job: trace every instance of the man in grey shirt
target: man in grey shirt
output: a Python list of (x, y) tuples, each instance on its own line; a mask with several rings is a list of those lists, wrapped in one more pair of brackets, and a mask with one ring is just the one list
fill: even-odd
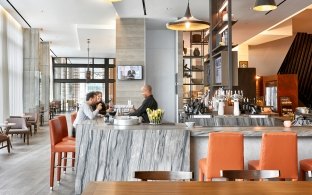
[(75, 129), (77, 125), (77, 124), (81, 124), (83, 121), (87, 120), (91, 120), (95, 118), (99, 111), (100, 110), (102, 109), (102, 105), (101, 103), (97, 105), (96, 109), (93, 112), (91, 107), (97, 103), (97, 96), (95, 92), (89, 92), (86, 96), (86, 102), (82, 103), (77, 114), (77, 116), (73, 124), (73, 127), (72, 136), (75, 137)]

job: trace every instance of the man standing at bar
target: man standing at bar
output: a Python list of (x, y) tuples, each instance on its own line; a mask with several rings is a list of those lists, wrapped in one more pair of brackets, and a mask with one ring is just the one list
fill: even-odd
[(146, 110), (148, 108), (153, 109), (151, 110), (156, 110), (158, 107), (158, 105), (152, 94), (152, 87), (149, 85), (145, 85), (141, 88), (142, 94), (145, 99), (142, 104), (138, 109), (134, 109), (134, 111), (128, 114), (131, 116), (135, 116), (140, 117), (140, 115), (143, 119), (143, 122), (146, 123), (150, 122), (149, 121), (148, 116)]
[(102, 105), (101, 103), (97, 105), (96, 110), (92, 111), (92, 106), (96, 104), (97, 102), (97, 96), (95, 92), (89, 92), (86, 96), (86, 102), (82, 103), (77, 114), (77, 116), (73, 124), (72, 136), (75, 137), (75, 129), (77, 124), (81, 124), (83, 121), (87, 120), (91, 120), (95, 118), (99, 111), (100, 110), (102, 109)]

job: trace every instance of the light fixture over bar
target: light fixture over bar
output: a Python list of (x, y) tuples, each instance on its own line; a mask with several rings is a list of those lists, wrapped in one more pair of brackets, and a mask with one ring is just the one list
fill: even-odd
[(275, 0), (256, 0), (255, 4), (253, 8), (253, 10), (258, 11), (269, 11), (273, 10), (277, 8), (277, 6), (275, 2)]
[(113, 3), (114, 2), (119, 2), (123, 0), (108, 0), (108, 1)]
[(170, 22), (166, 24), (166, 27), (171, 30), (184, 31), (193, 31), (206, 29), (210, 27), (210, 26), (209, 22), (204, 21), (197, 19), (191, 15), (191, 14), (189, 6), (189, 0), (188, 3), (186, 11), (184, 17), (173, 22)]

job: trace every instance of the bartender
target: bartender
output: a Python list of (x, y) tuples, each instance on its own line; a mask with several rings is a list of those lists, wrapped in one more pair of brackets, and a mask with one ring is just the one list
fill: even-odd
[(152, 87), (149, 85), (144, 85), (141, 89), (143, 97), (145, 98), (142, 104), (138, 109), (134, 109), (134, 111), (128, 114), (131, 116), (135, 116), (140, 117), (140, 115), (143, 119), (143, 121), (141, 122), (148, 123), (149, 123), (148, 115), (147, 114), (146, 109), (149, 108), (153, 110), (156, 110), (158, 107), (158, 105), (152, 94)]

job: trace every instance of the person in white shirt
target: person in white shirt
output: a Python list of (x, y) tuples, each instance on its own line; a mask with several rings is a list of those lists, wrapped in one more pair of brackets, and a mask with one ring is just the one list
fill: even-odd
[(95, 118), (100, 110), (102, 109), (102, 105), (101, 103), (97, 105), (96, 109), (93, 111), (91, 107), (97, 103), (97, 94), (94, 92), (89, 92), (86, 96), (86, 102), (82, 103), (77, 114), (77, 116), (73, 124), (72, 136), (75, 137), (75, 131), (77, 124), (81, 124), (83, 121), (87, 120), (91, 120)]

